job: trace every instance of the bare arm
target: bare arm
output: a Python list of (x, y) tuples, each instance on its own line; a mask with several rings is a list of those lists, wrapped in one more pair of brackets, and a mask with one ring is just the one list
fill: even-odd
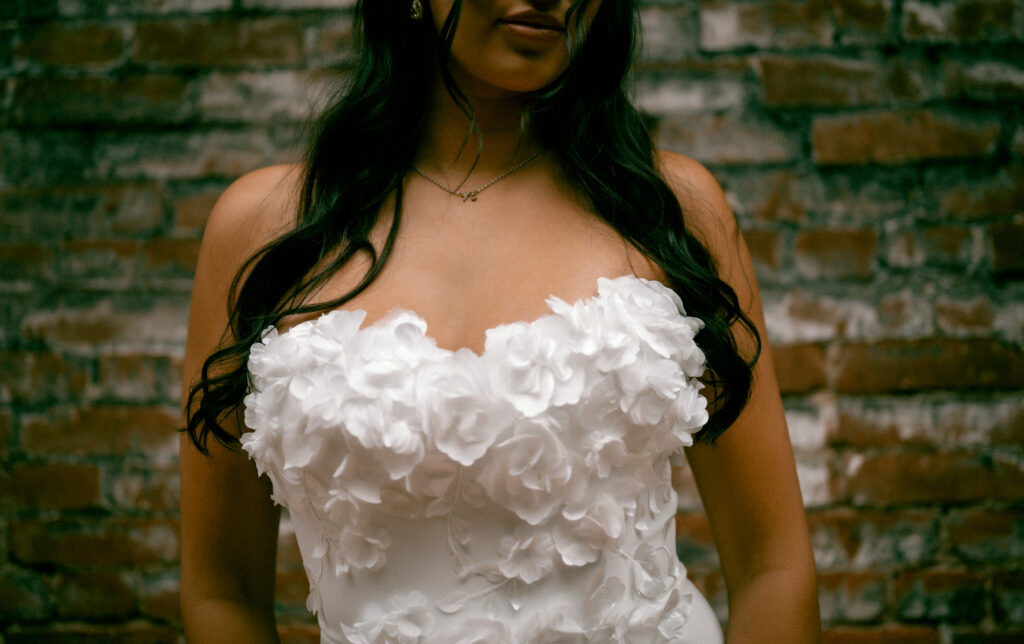
[[(665, 153), (662, 157), (663, 171), (679, 197), (690, 225), (707, 245), (718, 263), (719, 275), (735, 289), (742, 307), (758, 328), (764, 347), (754, 370), (752, 396), (738, 419), (713, 446), (695, 445), (686, 452), (712, 528), (728, 590), (730, 617), (727, 640), (732, 644), (749, 644), (759, 642), (797, 644), (817, 642), (820, 636), (815, 567), (784, 414), (767, 341), (761, 302), (748, 252), (720, 188), (703, 167), (687, 158)], [(742, 333), (736, 338), (745, 355), (750, 355), (751, 343)]]
[[(181, 512), (181, 605), (186, 637), (190, 643), (277, 642), (273, 603), (279, 509), (271, 502), (268, 480), (260, 478), (245, 453), (225, 448), (212, 438), (206, 442), (210, 455), (202, 455), (184, 434), (180, 446)], [(227, 324), (227, 298), (232, 279), (244, 261), (279, 229), (284, 205), (268, 197), (290, 175), (284, 167), (259, 170), (238, 180), (225, 192), (213, 210), (204, 237), (194, 283), (185, 360), (183, 400), (187, 400), (189, 386), (198, 380), (203, 360), (221, 343)], [(238, 436), (243, 429), (238, 414), (231, 414), (224, 427)]]

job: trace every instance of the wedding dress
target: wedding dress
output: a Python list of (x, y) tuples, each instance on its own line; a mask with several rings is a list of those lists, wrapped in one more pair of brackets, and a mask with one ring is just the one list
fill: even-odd
[(707, 420), (706, 402), (699, 392), (705, 357), (693, 340), (703, 323), (685, 315), (679, 296), (662, 284), (631, 276), (598, 280), (598, 295), (572, 303), (549, 297), (550, 313), (532, 322), (504, 324), (487, 331), (484, 353), (439, 348), (416, 313), (398, 309), (364, 328), (365, 311), (336, 310), (280, 333), (271, 327), (252, 349), (249, 364), (253, 387), (245, 400), (244, 449), (273, 485), (273, 500), (289, 510), (310, 584), (307, 607), (317, 614), (323, 642), (535, 643), (550, 642), (721, 642), (722, 634), (710, 606), (688, 579), (675, 553), (676, 494), (670, 483), (670, 461)]

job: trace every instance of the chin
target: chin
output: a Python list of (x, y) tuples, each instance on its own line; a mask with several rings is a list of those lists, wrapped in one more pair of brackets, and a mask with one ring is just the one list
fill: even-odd
[(565, 71), (568, 65), (539, 65), (521, 62), (517, 64), (500, 66), (500, 71), (496, 70), (491, 73), (470, 74), (478, 81), (504, 91), (515, 93), (533, 93), (543, 89), (556, 81)]

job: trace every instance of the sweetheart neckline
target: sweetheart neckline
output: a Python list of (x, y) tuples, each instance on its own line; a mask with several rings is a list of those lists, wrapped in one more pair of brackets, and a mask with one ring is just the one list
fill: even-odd
[[(316, 318), (305, 320), (280, 331), (274, 326), (268, 327), (263, 336), (271, 330), (276, 331), (279, 337), (287, 336), (297, 329), (305, 327), (316, 328), (320, 322), (329, 316), (337, 314), (362, 315), (356, 334), (382, 326), (396, 316), (404, 313), (410, 315), (423, 324), (423, 336), (432, 342), (436, 349), (446, 354), (453, 355), (467, 351), (479, 360), (488, 354), (487, 340), (494, 331), (515, 326), (530, 326), (544, 320), (561, 316), (552, 306), (558, 301), (571, 308), (599, 300), (606, 296), (601, 291), (602, 282), (617, 283), (624, 281), (641, 286), (659, 288), (674, 295), (674, 291), (660, 281), (645, 278), (629, 273), (610, 278), (602, 276), (596, 279), (597, 292), (589, 295), (581, 296), (570, 303), (554, 294), (547, 295), (545, 302), (550, 311), (530, 320), (522, 320), (500, 323), (484, 330), (483, 350), (479, 351), (467, 346), (452, 349), (439, 346), (436, 339), (429, 334), (429, 325), (425, 319), (413, 309), (395, 305), (379, 318), (368, 324), (364, 324), (367, 313), (366, 309), (355, 309), (337, 308), (326, 311)], [(679, 316), (686, 316), (680, 310)]]

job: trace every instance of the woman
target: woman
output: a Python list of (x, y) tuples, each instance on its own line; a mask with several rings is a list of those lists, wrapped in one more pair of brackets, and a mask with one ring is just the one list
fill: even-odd
[(748, 255), (720, 189), (701, 165), (678, 155), (655, 152), (622, 87), (633, 45), (634, 8), (628, 0), (372, 0), (357, 5), (361, 57), (351, 86), (324, 118), (306, 165), (265, 168), (242, 177), (220, 198), (208, 222), (196, 276), (186, 358), (188, 434), (182, 440), (182, 607), (189, 641), (276, 641), (272, 599), (279, 502), (289, 508), (311, 584), (310, 600), (325, 642), (614, 641), (721, 642), (716, 618), (675, 557), (669, 457), (686, 451), (712, 526), (730, 597), (729, 642), (810, 642), (818, 630), (813, 563), (788, 439)]

